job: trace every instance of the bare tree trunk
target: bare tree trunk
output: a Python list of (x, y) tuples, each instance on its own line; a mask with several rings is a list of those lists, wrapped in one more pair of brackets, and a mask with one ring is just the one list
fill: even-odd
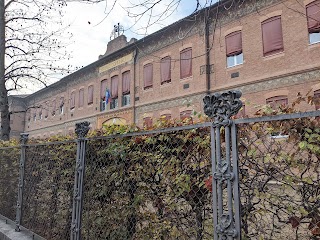
[(5, 140), (9, 140), (10, 128), (10, 118), (7, 92), (5, 84), (5, 30), (5, 5), (4, 0), (0, 0), (0, 102), (1, 124), (1, 132), (0, 139)]

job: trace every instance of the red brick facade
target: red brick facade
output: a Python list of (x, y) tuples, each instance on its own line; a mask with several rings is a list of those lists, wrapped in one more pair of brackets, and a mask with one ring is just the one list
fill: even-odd
[[(246, 115), (252, 115), (255, 110), (254, 106), (266, 104), (267, 99), (278, 96), (287, 96), (289, 105), (295, 99), (298, 92), (303, 95), (310, 91), (320, 90), (320, 42), (310, 43), (306, 13), (306, 6), (313, 1), (289, 0), (284, 3), (277, 0), (270, 1), (262, 0), (259, 1), (248, 1), (239, 7), (235, 6), (227, 10), (220, 4), (218, 22), (215, 21), (217, 4), (210, 8), (209, 20), (206, 26), (204, 19), (206, 9), (195, 15), (191, 16), (153, 34), (137, 41), (132, 40), (126, 44), (124, 35), (119, 37), (119, 44), (113, 39), (112, 49), (97, 61), (70, 75), (56, 83), (27, 97), (26, 101), (31, 109), (25, 116), (24, 131), (35, 137), (47, 136), (59, 133), (66, 134), (73, 130), (75, 122), (90, 120), (92, 128), (101, 128), (104, 122), (117, 117), (128, 123), (135, 123), (142, 126), (144, 119), (155, 119), (165, 115), (180, 119), (180, 113), (189, 110), (202, 111), (202, 97), (209, 92), (217, 92), (233, 89), (241, 89), (246, 107)], [(282, 48), (270, 54), (264, 54), (264, 44), (278, 44), (279, 39), (266, 39), (263, 35), (262, 24), (274, 17), (281, 20)], [(110, 98), (105, 110), (101, 102), (105, 97), (105, 89), (101, 89), (101, 81), (106, 80), (106, 88), (111, 91), (111, 78), (118, 75), (118, 100)], [(228, 50), (232, 67), (227, 67), (226, 37), (235, 32), (241, 32), (241, 43), (238, 37), (236, 44), (231, 42), (237, 50), (234, 55)], [(171, 58), (170, 81), (161, 82), (161, 60)], [(123, 98), (122, 74), (130, 72), (130, 93), (126, 92)], [(145, 87), (146, 66), (152, 66), (152, 86)], [(48, 117), (39, 118), (39, 112), (33, 114), (40, 109), (49, 109)], [(93, 103), (88, 103), (88, 88), (93, 85)], [(313, 106), (301, 104), (301, 110), (315, 110)], [(70, 110), (72, 92), (75, 94), (75, 107)], [(184, 59), (185, 52), (191, 50), (192, 60)], [(79, 106), (79, 93), (83, 90), (83, 106)], [(60, 97), (64, 98), (62, 114), (59, 108), (61, 104)], [(53, 114), (52, 100), (56, 101), (55, 113)]]

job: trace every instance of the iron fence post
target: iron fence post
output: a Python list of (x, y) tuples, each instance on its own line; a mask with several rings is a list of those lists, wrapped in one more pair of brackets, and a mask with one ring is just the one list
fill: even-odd
[(75, 178), (74, 185), (73, 206), (72, 213), (71, 232), (70, 236), (71, 240), (81, 240), (81, 229), (82, 213), (83, 191), (84, 182), (85, 162), (86, 141), (85, 137), (88, 132), (90, 127), (89, 128), (90, 122), (82, 122), (76, 124), (75, 132), (77, 136), (77, 153), (76, 157)]
[(213, 198), (212, 202), (213, 208), (214, 240), (241, 240), (240, 200), (239, 187), (239, 177), (237, 143), (236, 127), (234, 122), (231, 118), (231, 116), (236, 115), (243, 105), (240, 99), (242, 93), (239, 91), (229, 91), (221, 93), (216, 93), (204, 97), (204, 113), (214, 120), (211, 127), (211, 149), (212, 171), (212, 192)]
[(19, 171), (18, 188), (18, 194), (16, 210), (16, 226), (15, 230), (19, 232), (21, 230), (20, 228), (22, 217), (22, 210), (23, 198), (24, 178), (25, 160), (26, 146), (26, 142), (27, 144), (29, 134), (23, 133), (21, 133), (20, 136), (21, 151), (19, 167)]

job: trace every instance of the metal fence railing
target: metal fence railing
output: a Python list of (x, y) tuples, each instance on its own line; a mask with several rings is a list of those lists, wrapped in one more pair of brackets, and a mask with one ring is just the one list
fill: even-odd
[[(26, 142), (26, 134), (22, 135), (21, 147), (0, 147), (0, 214), (11, 220), (16, 219), (17, 232), (24, 227), (37, 234), (39, 239), (96, 239), (133, 239), (192, 239), (197, 240), (218, 239), (285, 239), (314, 240), (320, 238), (320, 134), (319, 111), (246, 119), (231, 120), (230, 116), (240, 110), (236, 100), (228, 100), (231, 95), (214, 95), (213, 99), (206, 99), (205, 113), (214, 118), (213, 122), (148, 131), (86, 138), (90, 123), (81, 123), (76, 126), (77, 139), (73, 141), (53, 142), (34, 144)], [(236, 106), (225, 114), (210, 106), (218, 101), (218, 109), (227, 109), (231, 106)]]

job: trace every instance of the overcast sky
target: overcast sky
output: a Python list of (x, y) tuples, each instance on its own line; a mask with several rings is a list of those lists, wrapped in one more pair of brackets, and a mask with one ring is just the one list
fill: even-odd
[[(108, 41), (110, 41), (110, 36), (114, 25), (118, 23), (124, 26), (125, 30), (124, 34), (126, 35), (128, 42), (133, 37), (140, 39), (143, 35), (152, 33), (192, 13), (196, 7), (196, 0), (182, 0), (180, 4), (171, 16), (165, 16), (165, 19), (157, 24), (152, 26), (147, 29), (147, 16), (139, 21), (135, 25), (135, 19), (128, 16), (126, 11), (122, 7), (125, 7), (129, 6), (128, 0), (118, 0), (122, 6), (118, 4), (116, 5), (107, 18), (105, 18), (107, 11), (108, 13), (113, 2), (108, 0), (108, 6), (105, 2), (93, 5), (76, 3), (69, 3), (66, 9), (65, 21), (71, 24), (69, 31), (73, 33), (72, 43), (69, 47), (72, 57), (70, 60), (70, 65), (77, 67), (85, 66), (97, 60), (99, 55), (104, 54), (106, 50)], [(156, 7), (153, 12), (154, 16), (165, 11), (167, 2), (172, 2), (172, 0), (163, 0), (163, 2)], [(208, 4), (205, 0), (201, 1), (202, 5)], [(131, 0), (131, 2), (137, 3), (140, 0)], [(140, 9), (136, 9), (131, 11), (137, 13)]]

